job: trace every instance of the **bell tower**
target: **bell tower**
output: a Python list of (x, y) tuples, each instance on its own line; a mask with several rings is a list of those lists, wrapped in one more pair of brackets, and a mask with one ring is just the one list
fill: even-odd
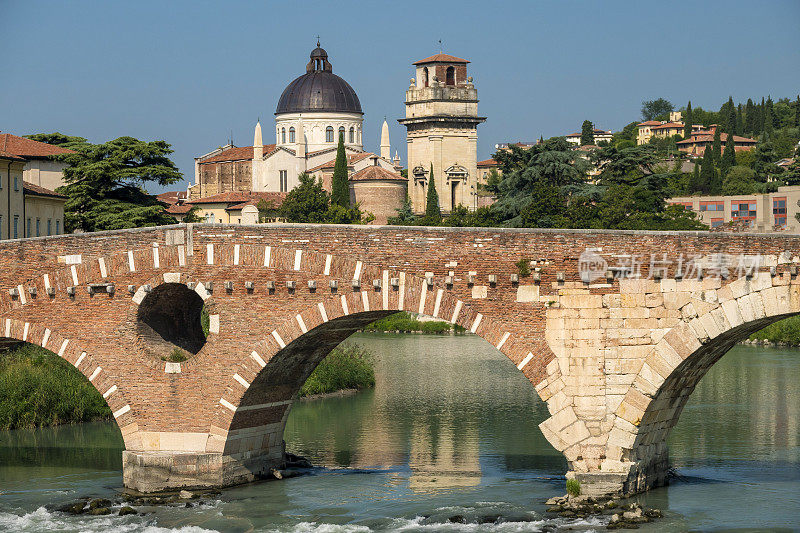
[(398, 121), (407, 127), (408, 165), (408, 190), (415, 214), (424, 214), (431, 165), (442, 212), (448, 213), (459, 204), (473, 211), (477, 204), (477, 126), (487, 118), (478, 116), (477, 103), (477, 91), (467, 73), (467, 65), (469, 61), (443, 53), (415, 62), (416, 75), (406, 93), (406, 117)]

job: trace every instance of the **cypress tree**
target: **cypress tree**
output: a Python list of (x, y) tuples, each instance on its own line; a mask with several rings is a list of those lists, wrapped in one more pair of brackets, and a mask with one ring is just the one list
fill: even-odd
[(765, 124), (764, 120), (765, 112), (765, 100), (762, 96), (761, 104), (758, 107), (757, 111), (757, 115), (756, 129), (755, 134), (760, 135), (764, 130)]
[(425, 216), (427, 223), (432, 225), (440, 223), (442, 219), (439, 204), (439, 200), (435, 184), (433, 166), (431, 163), (430, 173), (430, 177), (427, 194)]
[(725, 147), (720, 166), (721, 172), (722, 175), (726, 175), (732, 167), (736, 165), (735, 146), (734, 134), (728, 134), (726, 140)]
[(582, 125), (582, 129), (581, 133), (580, 142), (581, 146), (592, 145), (594, 144), (594, 128), (592, 122), (585, 120)]
[(344, 145), (344, 136), (340, 133), (339, 138), (332, 182), (332, 186), (331, 203), (349, 209), (351, 205), (350, 200), (349, 185), (347, 169), (347, 163)]
[(690, 193), (703, 192), (700, 174), (700, 162), (695, 161), (693, 173), (690, 183)]
[(745, 121), (744, 132), (749, 135), (753, 135), (755, 130), (756, 122), (756, 114), (755, 107), (751, 98), (748, 98), (745, 109)]
[[(774, 110), (773, 103), (771, 96), (768, 96), (766, 104), (769, 112), (769, 116), (771, 117), (770, 126), (770, 133), (774, 129), (780, 127), (779, 120), (777, 115)], [(766, 118), (765, 121), (766, 124)]]
[(721, 129), (718, 125), (715, 129), (712, 148), (712, 152), (713, 162), (718, 165), (720, 165), (722, 148), (721, 143)]
[(735, 133), (736, 112), (736, 108), (730, 95), (728, 100), (725, 105), (726, 109), (724, 114), (722, 114), (721, 119), (725, 121), (725, 131), (729, 133)]
[(737, 107), (736, 118), (736, 125), (735, 134), (740, 135), (744, 133), (743, 112), (743, 107), (740, 102)]
[(714, 165), (713, 152), (706, 147), (701, 165), (700, 175), (701, 191), (706, 194), (714, 194), (718, 192), (716, 170)]
[(688, 139), (691, 135), (693, 122), (691, 101), (689, 101), (687, 105), (684, 120), (684, 134), (683, 132), (684, 139)]
[(767, 104), (764, 109), (763, 122), (764, 125), (763, 130), (764, 133), (769, 136), (773, 130), (773, 109), (771, 103), (771, 99), (767, 99)]

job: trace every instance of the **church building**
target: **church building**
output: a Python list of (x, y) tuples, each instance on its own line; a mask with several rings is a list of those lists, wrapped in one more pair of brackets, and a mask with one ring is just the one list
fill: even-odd
[[(299, 184), (299, 174), (306, 172), (322, 180), (324, 188), (330, 190), (339, 137), (343, 137), (350, 177), (351, 202), (360, 203), (362, 211), (375, 214), (375, 223), (386, 223), (387, 218), (394, 215), (405, 199), (406, 179), (399, 174), (401, 167), (398, 155), (391, 161), (388, 128), (384, 121), (380, 143), (380, 156), (363, 150), (362, 139), (363, 113), (357, 93), (345, 80), (334, 73), (326, 51), (318, 46), (312, 51), (304, 74), (296, 78), (286, 87), (278, 101), (275, 113), (274, 144), (264, 144), (261, 123), (256, 123), (253, 146), (237, 147), (229, 144), (195, 159), (195, 184), (189, 187), (186, 204), (210, 206), (210, 200), (233, 198), (241, 205), (243, 197), (251, 197), (254, 204), (268, 192), (281, 201), (284, 194)], [(208, 213), (202, 212), (201, 217), (214, 222), (228, 222)]]

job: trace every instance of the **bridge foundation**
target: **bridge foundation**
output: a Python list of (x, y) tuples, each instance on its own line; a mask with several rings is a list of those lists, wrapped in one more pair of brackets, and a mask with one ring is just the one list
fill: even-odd
[(240, 454), (236, 456), (226, 455), (222, 453), (203, 453), (172, 451), (127, 451), (123, 452), (123, 483), (126, 488), (145, 493), (179, 490), (222, 488), (250, 482), (268, 477), (272, 469), (281, 468), (285, 463), (283, 451)]

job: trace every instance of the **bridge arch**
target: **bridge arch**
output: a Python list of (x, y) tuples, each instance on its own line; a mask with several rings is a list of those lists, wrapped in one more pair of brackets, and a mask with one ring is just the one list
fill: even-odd
[(622, 492), (634, 493), (665, 484), (669, 466), (667, 440), (697, 384), (706, 374), (731, 348), (757, 331), (777, 321), (800, 314), (800, 285), (794, 284), (791, 275), (777, 276), (763, 271), (750, 277), (742, 277), (713, 289), (703, 291), (706, 304), (687, 301), (681, 308), (683, 316), (681, 323), (667, 331), (659, 341), (648, 350), (633, 381), (616, 410), (613, 426), (609, 432), (605, 458), (600, 462), (600, 471), (623, 473)]
[(121, 432), (126, 448), (138, 446), (135, 436), (137, 417), (129, 402), (123, 383), (113, 370), (100, 366), (80, 340), (70, 339), (56, 331), (37, 323), (18, 319), (5, 318), (0, 320), (0, 341), (14, 341), (38, 346), (67, 361), (86, 378), (110, 408), (115, 422)]
[(228, 384), (221, 398), (216, 399), (215, 413), (209, 432), (216, 437), (213, 447), (208, 449), (236, 459), (229, 475), (245, 479), (262, 476), (282, 460), (284, 452), (283, 432), (290, 408), (299, 390), (316, 366), (342, 341), (371, 322), (403, 310), (411, 311), (459, 325), (484, 339), (506, 356), (528, 379), (542, 370), (537, 367), (547, 354), (532, 353), (530, 343), (504, 330), (500, 323), (473, 310), (455, 295), (435, 286), (431, 291), (427, 279), (414, 276), (405, 276), (403, 284), (377, 284), (357, 290), (324, 295), (314, 304), (283, 318), (267, 338), (256, 345), (229, 370)]

